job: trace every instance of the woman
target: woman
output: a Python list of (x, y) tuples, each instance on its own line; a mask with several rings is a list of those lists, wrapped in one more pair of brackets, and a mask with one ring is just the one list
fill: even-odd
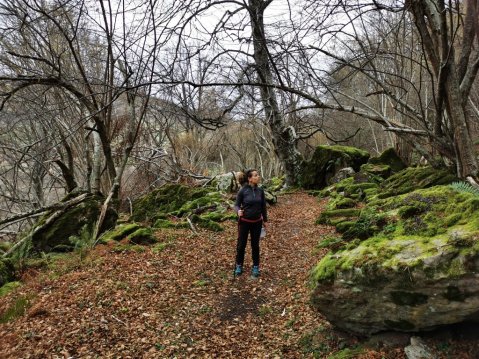
[(243, 265), (248, 236), (251, 232), (251, 243), (253, 264), (252, 273), (252, 277), (258, 277), (260, 274), (259, 266), (260, 262), (260, 249), (259, 245), (261, 230), (267, 220), (266, 202), (264, 192), (258, 185), (261, 180), (257, 170), (251, 169), (246, 172), (245, 177), (248, 183), (242, 187), (238, 193), (236, 200), (235, 207), (239, 218), (238, 225), (238, 237), (236, 259), (235, 275), (241, 275), (243, 271)]

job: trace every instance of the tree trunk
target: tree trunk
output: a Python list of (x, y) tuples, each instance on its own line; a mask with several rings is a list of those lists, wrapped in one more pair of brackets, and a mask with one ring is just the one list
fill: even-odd
[(270, 61), (264, 29), (264, 23), (263, 19), (264, 11), (271, 2), (271, 0), (266, 1), (262, 0), (250, 0), (248, 9), (250, 15), (254, 48), (254, 57), (256, 68), (256, 72), (260, 82), (264, 84), (260, 89), (261, 97), (267, 122), (272, 132), (273, 142), (275, 147), (275, 151), (283, 165), (286, 177), (286, 186), (297, 185), (302, 158), (297, 148), (297, 137), (293, 128), (286, 126), (284, 118), (279, 109), (275, 91), (273, 87), (273, 76), (270, 65)]
[[(431, 72), (436, 83), (435, 94), (436, 119), (435, 128), (435, 136), (441, 140), (442, 134), (449, 130), (447, 138), (452, 138), (453, 145), (451, 151), (439, 141), (432, 146), (440, 151), (443, 156), (455, 163), (457, 176), (461, 178), (474, 178), (477, 182), (478, 174), (478, 165), (468, 122), (467, 101), (470, 95), (471, 87), (476, 78), (479, 67), (479, 52), (473, 45), (479, 34), (479, 29), (477, 0), (467, 1), (463, 10), (465, 14), (462, 19), (459, 18), (455, 21), (466, 20), (463, 24), (453, 29), (455, 17), (459, 16), (446, 6), (445, 0), (426, 1), (422, 0), (413, 0), (408, 3), (410, 12), (414, 15), (416, 27), (421, 37), (430, 66)], [(455, 37), (449, 35), (454, 32), (458, 31), (459, 36)], [(448, 123), (444, 124), (444, 115), (447, 115)], [(462, 47), (457, 56), (455, 50)]]
[(456, 168), (457, 175), (461, 178), (473, 177), (477, 179), (478, 173), (478, 166), (476, 157), (474, 152), (474, 148), (469, 129), (466, 109), (462, 104), (462, 97), (457, 79), (454, 69), (450, 73), (446, 84), (447, 90), (446, 109), (454, 130), (454, 146), (456, 153)]

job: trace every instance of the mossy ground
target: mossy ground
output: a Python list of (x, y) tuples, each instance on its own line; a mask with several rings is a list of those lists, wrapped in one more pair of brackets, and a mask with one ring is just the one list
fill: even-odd
[(11, 282), (9, 282), (0, 287), (0, 297), (4, 296), (16, 288), (20, 286), (21, 286), (21, 282), (15, 281)]
[(0, 286), (2, 286), (6, 283), (13, 280), (15, 275), (15, 270), (12, 261), (11, 261), (7, 259), (0, 259)]

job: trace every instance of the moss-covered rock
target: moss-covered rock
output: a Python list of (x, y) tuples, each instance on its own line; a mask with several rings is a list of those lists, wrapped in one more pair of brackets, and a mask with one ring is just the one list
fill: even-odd
[(121, 240), (126, 238), (132, 233), (141, 228), (141, 225), (137, 223), (124, 223), (119, 225), (113, 229), (104, 233), (100, 238), (100, 242), (101, 241), (105, 243), (112, 241), (121, 241)]
[[(163, 218), (167, 214), (175, 212), (179, 210), (189, 202), (197, 200), (208, 195), (212, 190), (208, 188), (197, 188), (189, 187), (179, 184), (166, 184), (135, 201), (133, 205), (133, 213), (132, 220), (137, 221), (154, 222), (159, 216)], [(200, 204), (195, 201), (195, 205)], [(209, 202), (202, 203), (204, 205)]]
[(370, 158), (368, 162), (373, 165), (387, 165), (393, 173), (399, 172), (407, 167), (406, 165), (398, 155), (394, 148), (389, 148), (384, 151), (379, 157)]
[(0, 254), (7, 252), (12, 246), (13, 244), (11, 242), (5, 241), (1, 241), (0, 244)]
[(388, 165), (368, 163), (361, 166), (361, 172), (365, 172), (385, 179), (389, 177), (391, 175), (392, 171), (390, 166)]
[(2, 286), (7, 283), (15, 279), (15, 269), (12, 262), (8, 259), (0, 259), (0, 286)]
[(128, 238), (129, 242), (135, 244), (139, 245), (152, 244), (156, 243), (157, 241), (156, 237), (155, 237), (152, 229), (143, 227), (144, 228), (139, 228), (132, 233), (128, 235)]
[(310, 161), (305, 161), (301, 172), (300, 179), (301, 186), (307, 189), (320, 189), (329, 184), (329, 180), (335, 175), (338, 170), (347, 167), (352, 167), (355, 171), (359, 171), (361, 165), (367, 163), (369, 156), (367, 152), (353, 147), (341, 146), (318, 146), (315, 151)]
[[(45, 227), (46, 220), (53, 215), (54, 211), (49, 212), (39, 219), (39, 220), (33, 228), (31, 240), (34, 250), (41, 252), (61, 251), (72, 250), (75, 246), (71, 241), (71, 237), (78, 238), (82, 238), (82, 233), (88, 228), (89, 233), (93, 233), (93, 229), (97, 222), (101, 206), (104, 200), (102, 197), (95, 195), (90, 195), (82, 202), (67, 209), (64, 213)], [(103, 233), (104, 231), (114, 227), (118, 216), (117, 212), (113, 208), (108, 208), (105, 219), (99, 233)], [(36, 229), (43, 226), (41, 230)]]
[(277, 195), (272, 192), (268, 191), (270, 190), (265, 190), (264, 192), (265, 196), (265, 200), (267, 204), (273, 205), (277, 203)]
[(189, 226), (188, 222), (186, 221), (174, 221), (166, 219), (157, 219), (154, 224), (153, 227), (158, 229), (163, 228), (188, 228)]
[(156, 243), (157, 241), (152, 229), (148, 227), (145, 227), (137, 223), (123, 223), (114, 228), (114, 229), (104, 233), (100, 238), (100, 243), (107, 243), (113, 241), (121, 241), (126, 239), (131, 243), (140, 245)]
[(336, 227), (342, 234), (343, 242), (321, 260), (313, 271), (312, 282), (314, 289), (312, 299), (318, 309), (334, 324), (341, 328), (363, 334), (369, 334), (384, 330), (414, 331), (431, 329), (438, 326), (473, 319), (479, 308), (479, 279), (476, 274), (479, 269), (479, 197), (472, 193), (456, 191), (450, 186), (434, 186), (398, 196), (375, 201), (366, 205), (357, 219), (337, 223)]
[[(361, 211), (360, 209), (348, 208), (346, 209), (340, 209), (325, 211), (321, 213), (316, 222), (318, 224), (329, 224), (338, 223), (351, 218), (356, 218), (360, 215)], [(337, 221), (332, 221), (332, 219), (337, 219)]]
[(263, 186), (265, 190), (271, 193), (274, 193), (279, 191), (284, 187), (285, 183), (285, 178), (286, 177), (283, 176), (279, 177), (274, 177), (264, 182)]
[(353, 199), (340, 196), (337, 196), (337, 197), (330, 200), (327, 207), (328, 210), (343, 209), (353, 208), (357, 205), (357, 201)]
[(208, 215), (200, 215), (202, 216), (197, 215), (193, 215), (192, 217), (191, 215), (191, 221), (199, 226), (199, 227), (207, 229), (215, 232), (219, 232), (224, 230), (224, 229), (221, 225), (214, 221), (209, 218)]
[(439, 170), (428, 166), (426, 167), (415, 167), (407, 168), (393, 175), (383, 182), (381, 184), (381, 190), (378, 194), (378, 198), (385, 198), (411, 192), (417, 189), (426, 188), (438, 185), (449, 184), (458, 180), (455, 176), (447, 170)]
[(236, 219), (236, 214), (228, 210), (232, 205), (231, 201), (221, 193), (216, 191), (211, 191), (211, 188), (193, 188), (175, 184), (166, 185), (139, 199), (134, 205), (134, 213), (133, 218), (149, 223), (153, 223), (153, 228), (190, 228), (186, 219), (189, 218), (200, 227), (215, 231), (220, 231), (224, 228), (217, 223), (230, 219)]

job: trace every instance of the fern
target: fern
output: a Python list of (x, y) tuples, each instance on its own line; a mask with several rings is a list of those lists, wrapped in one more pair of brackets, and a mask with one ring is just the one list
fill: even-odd
[(84, 259), (88, 251), (94, 246), (95, 242), (93, 236), (92, 230), (88, 224), (85, 224), (81, 229), (78, 236), (69, 236), (69, 240), (74, 246), (75, 251), (79, 252), (80, 256), (80, 262)]
[(470, 193), (474, 195), (479, 197), (479, 188), (473, 186), (469, 183), (465, 182), (454, 182), (450, 184), (450, 187), (458, 192), (463, 192)]

